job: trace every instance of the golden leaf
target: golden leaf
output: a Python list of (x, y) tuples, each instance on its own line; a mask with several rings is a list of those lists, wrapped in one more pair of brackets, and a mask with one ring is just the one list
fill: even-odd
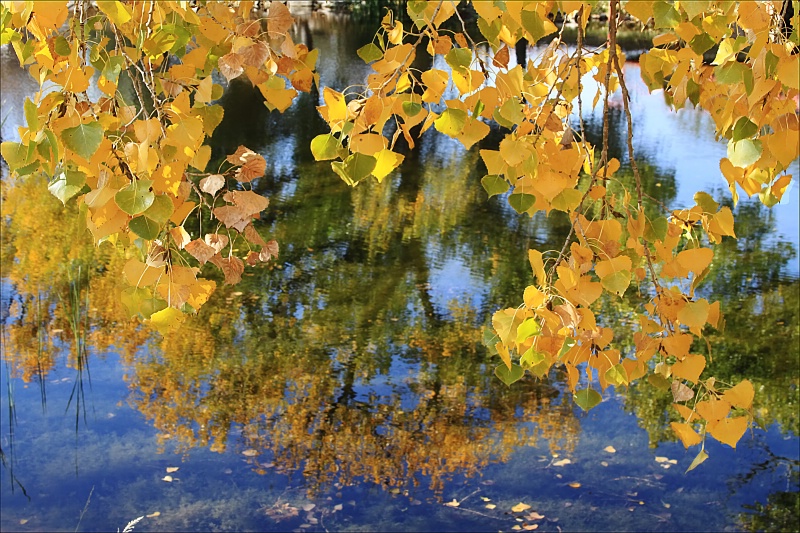
[(162, 478), (162, 481), (168, 482), (172, 482), (174, 477), (167, 475)]
[[(700, 376), (706, 365), (706, 360), (704, 356), (700, 355), (687, 355), (683, 360), (675, 363), (672, 367), (672, 373), (674, 377), (681, 379), (686, 379), (696, 384), (699, 380)], [(676, 397), (674, 401), (683, 401)], [(673, 382), (673, 388), (675, 383), (680, 383), (678, 382)]]
[(671, 427), (686, 448), (693, 445), (700, 443), (702, 439), (694, 430), (690, 424), (671, 422)]
[(729, 413), (732, 405), (727, 401), (723, 399), (710, 398), (710, 399), (698, 402), (695, 407), (697, 413), (710, 423), (718, 421), (726, 417)]
[(754, 395), (754, 389), (752, 383), (748, 380), (743, 380), (735, 386), (727, 390), (723, 394), (723, 398), (734, 406), (745, 409), (750, 409)]
[(577, 482), (572, 482), (568, 484), (571, 488), (577, 488), (581, 487), (581, 483)]
[(167, 473), (173, 473), (179, 470), (179, 467), (167, 467), (166, 470)]
[(709, 424), (708, 431), (715, 439), (734, 448), (747, 429), (749, 423), (747, 417), (737, 417), (735, 418), (726, 418), (721, 420), (715, 424)]
[(451, 507), (459, 507), (460, 503), (455, 499), (451, 500), (453, 501), (447, 502), (444, 505)]
[(521, 502), (511, 508), (511, 511), (515, 513), (519, 513), (529, 509), (531, 508), (531, 506)]
[(605, 451), (608, 453), (616, 453), (616, 449), (613, 446), (609, 445), (602, 450)]

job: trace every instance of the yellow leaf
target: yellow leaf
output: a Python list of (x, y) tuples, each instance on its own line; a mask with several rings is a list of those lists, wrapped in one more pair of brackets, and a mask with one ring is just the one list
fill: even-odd
[(622, 255), (611, 259), (600, 261), (595, 265), (595, 271), (602, 281), (602, 279), (610, 275), (620, 271), (630, 271), (632, 268), (632, 263), (630, 257)]
[(524, 290), (523, 296), (523, 300), (525, 305), (528, 309), (536, 309), (542, 306), (547, 299), (547, 295), (539, 290), (535, 286), (531, 285)]
[(695, 327), (700, 328), (705, 325), (708, 318), (710, 305), (706, 299), (702, 299), (695, 302), (688, 302), (677, 314), (678, 319), (682, 324), (691, 328)]
[(512, 512), (517, 513), (522, 512), (526, 510), (531, 508), (531, 506), (521, 502), (511, 508)]
[(747, 417), (739, 417), (735, 418), (726, 418), (712, 425), (709, 425), (708, 431), (715, 439), (734, 448), (747, 429), (749, 424)]
[(177, 330), (186, 318), (186, 315), (173, 307), (166, 307), (166, 308), (151, 315), (149, 320), (147, 321), (163, 335), (167, 335)]
[(356, 152), (371, 156), (385, 149), (387, 144), (387, 141), (385, 137), (376, 133), (366, 133), (354, 135), (351, 138), (349, 147), (352, 152)]
[(572, 482), (568, 485), (572, 488), (577, 488), (581, 487), (581, 483), (577, 482)]
[(702, 439), (694, 430), (690, 424), (671, 422), (671, 427), (686, 448), (693, 445), (700, 443)]
[(541, 285), (545, 285), (547, 281), (541, 252), (533, 249), (529, 249), (528, 254), (529, 261), (536, 277), (540, 284)]
[(473, 117), (470, 121), (469, 119), (461, 132), (456, 138), (464, 145), (465, 149), (469, 150), (475, 143), (481, 140), (489, 134), (490, 130), (489, 126), (483, 122)]
[(168, 482), (172, 482), (174, 477), (167, 475), (162, 478), (162, 481)]
[(673, 376), (680, 379), (687, 379), (693, 383), (697, 383), (702, 372), (706, 365), (706, 360), (704, 356), (700, 355), (688, 355), (681, 361), (677, 361), (672, 367)]
[(734, 220), (733, 215), (729, 207), (725, 206), (717, 213), (711, 217), (708, 227), (709, 231), (716, 234), (736, 237), (734, 230)]
[(693, 249), (685, 250), (679, 253), (676, 258), (679, 265), (691, 272), (697, 273), (701, 272), (710, 265), (714, 255), (713, 249), (705, 248), (695, 248)]
[(447, 502), (444, 505), (451, 507), (459, 507), (460, 503), (455, 499), (451, 500), (453, 501)]
[(716, 422), (728, 416), (732, 405), (727, 401), (723, 399), (710, 398), (708, 399), (697, 403), (695, 407), (699, 415), (709, 422)]
[(129, 285), (136, 287), (144, 287), (153, 285), (165, 274), (165, 267), (151, 267), (135, 258), (131, 258), (126, 264), (123, 270), (123, 275)]
[(154, 518), (160, 516), (161, 513), (158, 511), (157, 511), (150, 514), (146, 515), (147, 518)]
[(436, 69), (424, 71), (421, 76), (423, 84), (427, 87), (422, 96), (422, 101), (430, 103), (437, 103), (440, 101), (443, 92), (447, 86), (450, 78), (448, 73), (442, 70)]
[(677, 410), (684, 420), (690, 421), (693, 418), (697, 418), (697, 415), (690, 408), (683, 404), (673, 403), (673, 407)]
[(167, 473), (173, 473), (179, 470), (179, 467), (167, 467), (166, 470)]
[(608, 453), (616, 453), (616, 449), (612, 446), (610, 445), (606, 447), (602, 450)]
[(750, 409), (754, 395), (754, 389), (752, 383), (748, 380), (743, 380), (733, 387), (727, 390), (723, 394), (723, 398), (729, 402), (734, 406), (745, 409)]
[(379, 182), (400, 165), (404, 159), (403, 155), (394, 152), (388, 149), (383, 149), (375, 154), (376, 160), (375, 168), (371, 171), (372, 175), (376, 177)]
[(495, 509), (496, 507), (496, 505), (490, 503), (485, 506), (486, 509)]

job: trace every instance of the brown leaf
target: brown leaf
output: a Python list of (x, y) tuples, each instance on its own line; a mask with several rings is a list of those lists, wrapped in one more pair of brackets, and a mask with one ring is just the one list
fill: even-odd
[(243, 164), (242, 156), (247, 153), (253, 151), (246, 147), (241, 144), (237, 149), (235, 153), (227, 156), (226, 161), (237, 166)]
[(253, 266), (259, 262), (259, 253), (253, 252), (255, 251), (250, 251), (247, 256), (245, 260), (245, 261), (248, 265)]
[(214, 249), (215, 253), (219, 253), (228, 243), (229, 239), (226, 235), (214, 233), (206, 234), (204, 239), (206, 244)]
[(260, 20), (249, 20), (241, 23), (237, 25), (236, 32), (241, 35), (247, 37), (253, 37), (257, 36), (260, 32)]
[(268, 206), (269, 202), (267, 198), (252, 191), (230, 191), (223, 196), (224, 200), (239, 207), (250, 216), (261, 212)]
[(278, 1), (270, 2), (269, 12), (267, 18), (267, 30), (272, 38), (285, 34), (290, 29), (294, 22), (289, 10), (285, 5)]
[(218, 58), (218, 68), (220, 72), (229, 82), (233, 79), (241, 75), (244, 71), (242, 58), (238, 53), (232, 52)]
[(244, 271), (244, 263), (237, 257), (222, 258), (218, 253), (209, 260), (222, 270), (225, 277), (225, 284), (234, 285), (241, 281), (241, 276)]
[(266, 248), (267, 244), (262, 237), (254, 227), (252, 223), (249, 223), (244, 229), (243, 233), (245, 238), (252, 243)]
[(249, 182), (256, 178), (263, 176), (266, 169), (266, 161), (262, 156), (249, 150), (240, 157), (243, 163), (236, 173), (236, 179), (241, 182)]
[(671, 389), (673, 396), (675, 402), (687, 401), (694, 397), (694, 391), (690, 388), (681, 382), (676, 380), (672, 382)]
[(227, 228), (233, 227), (239, 231), (242, 231), (246, 225), (250, 223), (251, 215), (242, 208), (234, 205), (226, 205), (213, 209), (214, 216), (224, 223)]
[(503, 45), (501, 49), (496, 52), (492, 60), (493, 65), (498, 68), (506, 69), (508, 65), (509, 59), (509, 51), (507, 46)]
[(223, 176), (219, 174), (208, 175), (206, 178), (204, 178), (199, 182), (200, 188), (202, 191), (212, 195), (216, 194), (221, 188), (225, 186), (225, 180)]
[(203, 265), (217, 253), (217, 250), (210, 246), (200, 239), (196, 239), (185, 245), (185, 250)]
[(245, 65), (256, 67), (261, 67), (269, 57), (269, 48), (263, 41), (258, 41), (247, 47), (238, 50), (239, 55), (241, 56)]
[(276, 240), (270, 240), (266, 245), (259, 254), (259, 259), (264, 262), (268, 261), (272, 258), (277, 258), (279, 251), (279, 246)]

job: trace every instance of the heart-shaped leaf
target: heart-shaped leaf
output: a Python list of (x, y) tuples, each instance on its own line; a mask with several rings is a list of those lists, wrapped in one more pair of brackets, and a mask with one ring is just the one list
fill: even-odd
[(510, 370), (504, 363), (495, 368), (495, 375), (508, 386), (509, 386), (523, 377), (525, 371), (518, 365), (512, 364)]
[(530, 194), (520, 193), (514, 193), (509, 196), (508, 199), (510, 205), (517, 213), (521, 213), (526, 212), (529, 208), (533, 206), (535, 202), (535, 196)]
[(509, 189), (509, 184), (505, 179), (498, 175), (486, 175), (481, 180), (481, 184), (486, 191), (489, 197), (504, 193)]
[(155, 197), (154, 193), (149, 189), (153, 181), (147, 180), (138, 180), (119, 190), (115, 195), (115, 201), (121, 210), (130, 215), (136, 215), (142, 213), (146, 210), (153, 204)]
[(601, 395), (593, 389), (589, 388), (588, 389), (584, 389), (577, 392), (573, 395), (574, 400), (579, 407), (585, 411), (588, 411), (598, 405), (602, 400)]
[(97, 150), (104, 137), (104, 130), (102, 125), (98, 122), (93, 122), (86, 124), (80, 124), (77, 126), (63, 130), (61, 134), (61, 138), (65, 146), (85, 159), (89, 159)]
[(159, 236), (161, 228), (160, 224), (145, 215), (141, 215), (134, 218), (129, 221), (129, 229), (138, 236), (146, 240), (152, 240)]
[(68, 170), (59, 174), (48, 186), (49, 191), (64, 204), (71, 198), (77, 194), (83, 187), (86, 181), (86, 177), (84, 173), (78, 171)]

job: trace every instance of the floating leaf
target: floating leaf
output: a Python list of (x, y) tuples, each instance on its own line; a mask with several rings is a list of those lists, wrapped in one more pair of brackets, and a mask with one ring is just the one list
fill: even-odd
[(494, 504), (490, 503), (485, 506), (486, 509), (490, 509), (491, 510), (496, 508), (497, 506)]
[(242, 456), (243, 455), (247, 457), (253, 457), (257, 455), (259, 455), (258, 454), (257, 450), (250, 448), (252, 449), (247, 449), (242, 452)]
[(179, 470), (180, 467), (167, 467), (166, 470), (167, 473), (173, 473)]
[(80, 124), (74, 127), (65, 129), (61, 132), (61, 138), (65, 146), (85, 159), (90, 159), (95, 153), (99, 147), (104, 137), (104, 127), (98, 122), (91, 122), (87, 124)]
[(455, 499), (451, 500), (453, 501), (447, 502), (444, 505), (451, 507), (459, 507), (460, 503)]
[(596, 391), (594, 389), (588, 388), (579, 391), (573, 395), (574, 400), (578, 406), (585, 411), (587, 411), (598, 405), (602, 400), (601, 395)]
[(553, 466), (558, 466), (556, 467), (564, 466), (568, 464), (571, 464), (571, 460), (569, 458), (565, 458), (565, 459), (560, 460), (553, 463)]
[(577, 482), (572, 482), (568, 484), (571, 488), (577, 488), (581, 487), (581, 483)]
[(606, 447), (602, 450), (608, 453), (616, 453), (616, 449), (612, 446), (610, 445)]
[(147, 518), (154, 518), (160, 516), (161, 513), (158, 511), (157, 511), (150, 514), (146, 515)]
[(169, 482), (173, 482), (173, 477), (168, 475), (167, 475), (162, 478), (162, 481)]
[(521, 502), (511, 508), (511, 511), (515, 513), (519, 513), (527, 510), (531, 508), (531, 506)]
[(509, 386), (523, 377), (524, 371), (520, 365), (512, 364), (510, 370), (504, 363), (495, 368), (495, 375), (508, 386)]
[(302, 509), (306, 512), (308, 512), (314, 509), (317, 506), (313, 503), (307, 503), (302, 506)]

